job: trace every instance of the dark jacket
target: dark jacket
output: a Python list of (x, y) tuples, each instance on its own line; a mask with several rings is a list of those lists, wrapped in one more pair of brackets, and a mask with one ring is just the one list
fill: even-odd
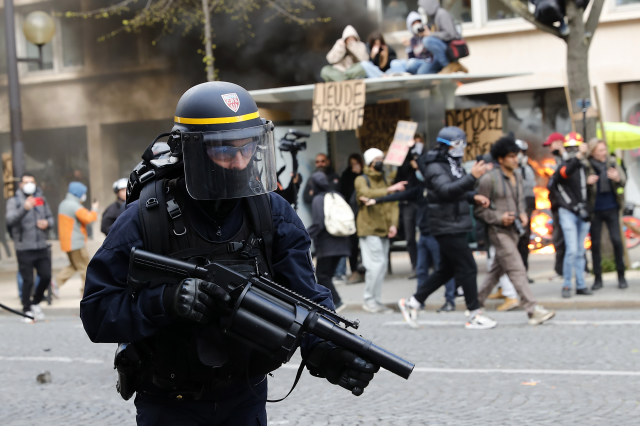
[(432, 29), (429, 35), (430, 36), (438, 38), (445, 42), (460, 39), (461, 37), (456, 28), (455, 21), (450, 12), (440, 6), (440, 2), (437, 0), (419, 0), (418, 5), (423, 8), (428, 16), (430, 25), (432, 23)]
[(575, 213), (574, 208), (580, 203), (585, 203), (586, 208), (587, 197), (587, 193), (586, 177), (588, 176), (585, 164), (579, 158), (574, 157), (563, 162), (549, 180), (548, 187), (549, 191), (555, 195), (553, 197), (558, 207), (561, 207)]
[(330, 190), (330, 186), (327, 178), (325, 174), (321, 172), (317, 172), (312, 175), (311, 180), (314, 190), (314, 196), (312, 204), (312, 224), (308, 229), (310, 235), (314, 243), (317, 258), (340, 256), (349, 256), (351, 252), (348, 237), (340, 237), (334, 236), (328, 233), (325, 227), (325, 217), (324, 213), (325, 197), (330, 196), (341, 197), (340, 194)]
[[(371, 62), (383, 71), (387, 71), (390, 67), (390, 65), (391, 61), (397, 59), (397, 54), (393, 48), (393, 47), (387, 45), (388, 53), (388, 58), (386, 63), (384, 67), (380, 67), (380, 50), (372, 59), (371, 57)], [(368, 51), (371, 52), (371, 48), (372, 47), (368, 46)]]
[(432, 150), (421, 156), (418, 160), (419, 167), (425, 178), (424, 182), (427, 190), (427, 199), (429, 215), (429, 227), (433, 235), (438, 235), (471, 232), (473, 227), (473, 223), (470, 212), (470, 203), (473, 203), (474, 189), (477, 179), (463, 170), (463, 175), (459, 178), (455, 177), (451, 171), (450, 165), (444, 153), (437, 150)]
[(354, 173), (351, 169), (351, 167), (347, 167), (342, 174), (340, 178), (339, 191), (347, 202), (351, 197), (355, 189), (355, 179), (363, 173), (358, 174)]
[(115, 201), (115, 202), (108, 206), (106, 210), (104, 211), (101, 223), (101, 232), (106, 235), (108, 235), (110, 229), (115, 222), (118, 217), (124, 212), (125, 208), (125, 203), (119, 200)]
[[(340, 186), (340, 179), (339, 177), (332, 167), (328, 167), (324, 172), (326, 174), (332, 191), (337, 191)], [(309, 179), (306, 184), (303, 193), (303, 201), (308, 204), (313, 202), (313, 198), (311, 180)], [(321, 170), (315, 170), (318, 171), (323, 171)]]
[[(154, 335), (175, 322), (164, 309), (162, 298), (165, 285), (143, 288), (135, 299), (131, 297), (127, 278), (131, 248), (144, 249), (138, 210), (138, 200), (129, 205), (113, 226), (109, 234), (89, 264), (87, 271), (84, 296), (80, 304), (80, 314), (86, 333), (93, 342), (104, 343), (135, 342)], [(282, 285), (333, 310), (330, 291), (317, 284), (309, 252), (311, 240), (303, 224), (290, 205), (278, 195), (270, 194), (274, 230), (272, 248), (273, 280)], [(234, 226), (226, 226), (219, 238), (223, 241), (235, 235), (242, 224), (242, 215), (239, 220), (228, 219)], [(306, 351), (317, 339), (303, 340), (302, 348)], [(215, 235), (213, 221), (203, 224)]]
[[(619, 165), (615, 156), (608, 156), (606, 163), (607, 169), (612, 167), (616, 168), (621, 177), (620, 182), (616, 182), (610, 180), (612, 191), (616, 200), (618, 210), (619, 209), (623, 209), (625, 205), (625, 199), (624, 190), (627, 178), (623, 168)], [(594, 211), (594, 210), (599, 189), (599, 181), (595, 185), (588, 185), (587, 190), (589, 211)], [(585, 164), (587, 167), (587, 177), (592, 174), (597, 175), (598, 174), (589, 159)]]
[[(44, 201), (43, 205), (34, 207), (28, 211), (24, 209), (24, 204), (27, 197), (20, 189), (16, 191), (15, 195), (7, 200), (6, 209), (6, 223), (11, 231), (11, 237), (14, 242), (16, 251), (33, 250), (48, 248), (47, 237), (48, 230), (54, 226), (54, 218), (50, 208), (39, 187), (33, 197), (42, 197)], [(42, 230), (35, 225), (39, 219), (46, 219), (50, 225), (46, 230)]]

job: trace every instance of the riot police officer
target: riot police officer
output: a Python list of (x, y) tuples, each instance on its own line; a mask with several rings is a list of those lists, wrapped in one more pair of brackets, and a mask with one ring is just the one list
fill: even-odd
[[(267, 373), (281, 366), (243, 342), (222, 333), (220, 322), (229, 311), (232, 298), (218, 283), (186, 278), (181, 283), (159, 282), (147, 287), (133, 289), (127, 279), (131, 248), (147, 250), (180, 259), (195, 261), (199, 259), (221, 262), (233, 269), (271, 276), (274, 281), (330, 309), (334, 307), (329, 291), (317, 284), (310, 256), (310, 238), (304, 226), (289, 204), (272, 192), (276, 187), (275, 154), (272, 123), (260, 118), (257, 106), (247, 91), (232, 83), (210, 82), (194, 86), (182, 96), (176, 108), (169, 163), (184, 162), (184, 172), (175, 178), (149, 183), (144, 188), (155, 188), (155, 196), (149, 196), (149, 190), (143, 189), (139, 200), (131, 203), (115, 222), (102, 246), (89, 264), (80, 315), (85, 329), (92, 342), (111, 343), (131, 342), (143, 366), (141, 375), (135, 384), (138, 425), (245, 425), (266, 424)], [(357, 394), (361, 394), (379, 367), (336, 345), (309, 335), (301, 343), (302, 354), (312, 375), (322, 377)], [(271, 231), (260, 238), (253, 216), (268, 217)], [(266, 200), (261, 211), (257, 213), (248, 206), (260, 204), (256, 200)]]

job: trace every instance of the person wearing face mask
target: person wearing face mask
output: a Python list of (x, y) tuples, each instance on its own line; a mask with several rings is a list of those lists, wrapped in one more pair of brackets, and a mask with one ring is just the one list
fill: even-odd
[[(520, 151), (517, 155), (518, 165), (514, 172), (518, 175), (522, 183), (523, 189), (525, 211), (528, 219), (528, 223), (525, 227), (525, 234), (520, 237), (518, 243), (518, 250), (521, 256), (526, 269), (528, 272), (529, 241), (531, 233), (531, 229), (530, 220), (533, 212), (536, 208), (535, 203), (535, 199), (534, 188), (537, 184), (535, 174), (535, 172), (528, 162), (529, 159), (527, 154), (528, 148), (528, 143), (520, 138), (515, 141)], [(528, 278), (528, 283), (533, 283), (532, 279)]]
[[(51, 254), (50, 245), (47, 241), (47, 230), (54, 225), (53, 214), (40, 188), (38, 188), (34, 176), (29, 173), (24, 173), (18, 189), (13, 197), (7, 200), (6, 211), (6, 222), (10, 230), (11, 237), (14, 241), (19, 272), (23, 280), (21, 299), (24, 312), (38, 320), (43, 320), (45, 317), (39, 305), (44, 296), (45, 291), (51, 281)], [(34, 283), (34, 268), (40, 278), (32, 300), (31, 296)], [(25, 318), (25, 322), (33, 322), (32, 320)]]
[(367, 50), (366, 44), (362, 42), (357, 32), (353, 26), (347, 25), (344, 30), (341, 38), (336, 41), (333, 47), (326, 56), (327, 61), (332, 65), (327, 65), (322, 68), (320, 73), (321, 77), (325, 82), (340, 81), (363, 78), (367, 78), (367, 73), (365, 66), (369, 65), (374, 66), (369, 61), (369, 54)]
[(81, 274), (82, 283), (81, 292), (84, 292), (84, 285), (86, 278), (86, 272), (89, 261), (89, 257), (86, 247), (86, 243), (87, 235), (86, 226), (97, 220), (97, 212), (99, 208), (99, 204), (96, 200), (92, 205), (91, 211), (87, 209), (81, 204), (86, 201), (87, 195), (87, 187), (83, 184), (79, 182), (70, 182), (65, 199), (60, 204), (58, 210), (58, 230), (61, 249), (68, 254), (70, 264), (59, 272), (56, 279), (60, 287), (77, 272)]
[(396, 75), (404, 73), (417, 74), (421, 74), (420, 69), (426, 67), (431, 59), (431, 55), (423, 45), (422, 40), (429, 34), (429, 30), (423, 22), (419, 13), (413, 11), (408, 14), (406, 21), (406, 26), (408, 31), (412, 34), (412, 38), (406, 38), (402, 40), (408, 59), (396, 59), (391, 61), (389, 70), (386, 73), (390, 75)]
[[(553, 227), (552, 239), (555, 251), (555, 263), (554, 268), (555, 274), (550, 280), (554, 281), (563, 280), (563, 266), (565, 250), (564, 236), (563, 235), (558, 212), (559, 204), (556, 192), (549, 190), (549, 200), (551, 204), (552, 217), (554, 226)], [(565, 136), (558, 132), (554, 132), (548, 136), (547, 140), (542, 145), (548, 148), (556, 164), (549, 166), (555, 171), (562, 162), (563, 154), (566, 152), (563, 145)]]
[(473, 223), (470, 212), (470, 202), (487, 208), (490, 203), (488, 198), (477, 194), (474, 190), (477, 180), (492, 168), (483, 161), (476, 162), (471, 169), (471, 173), (467, 174), (462, 166), (467, 141), (465, 132), (460, 127), (444, 127), (438, 134), (436, 147), (419, 158), (418, 165), (424, 178), (429, 212), (429, 227), (439, 244), (440, 252), (440, 266), (427, 280), (425, 284), (411, 297), (399, 299), (398, 304), (405, 320), (412, 328), (419, 328), (418, 311), (430, 295), (454, 277), (457, 286), (463, 287), (466, 306), (469, 312), (465, 328), (470, 329), (488, 329), (496, 326), (497, 322), (483, 314), (480, 309), (477, 290), (477, 267), (471, 250), (468, 245), (467, 233), (472, 231)]
[[(381, 292), (386, 272), (388, 268), (389, 239), (395, 237), (397, 233), (398, 217), (398, 208), (397, 203), (382, 204), (367, 207), (362, 201), (358, 201), (359, 209), (356, 224), (360, 245), (363, 265), (366, 269), (363, 310), (372, 313), (392, 313), (393, 311), (381, 303)], [(363, 154), (365, 165), (364, 174), (355, 178), (355, 185), (356, 197), (377, 198), (393, 192), (405, 190), (406, 180), (389, 186), (383, 173), (383, 165), (384, 153), (376, 148), (370, 148)]]
[(113, 190), (116, 196), (116, 201), (107, 207), (103, 215), (101, 223), (101, 231), (107, 236), (111, 227), (119, 216), (124, 212), (126, 205), (126, 192), (128, 179), (122, 178), (113, 183)]

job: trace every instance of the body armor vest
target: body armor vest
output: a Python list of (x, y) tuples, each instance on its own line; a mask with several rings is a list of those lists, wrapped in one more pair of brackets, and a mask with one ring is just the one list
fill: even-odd
[[(214, 316), (211, 323), (205, 325), (188, 322), (177, 322), (167, 326), (150, 338), (145, 339), (145, 345), (148, 349), (151, 373), (155, 384), (165, 388), (180, 388), (180, 382), (198, 382), (221, 383), (242, 378), (246, 375), (253, 376), (270, 372), (280, 367), (280, 363), (225, 334), (221, 330), (219, 318)], [(166, 196), (167, 205), (171, 206), (174, 199), (182, 221), (180, 232), (170, 226), (166, 232), (170, 232), (168, 248), (160, 251), (152, 247), (147, 249), (156, 253), (199, 264), (215, 261), (239, 272), (263, 274), (270, 270), (263, 244), (250, 245), (250, 241), (259, 241), (251, 223), (244, 199), (240, 200), (243, 217), (242, 225), (237, 233), (227, 241), (213, 242), (200, 235), (192, 224), (183, 199), (183, 193), (174, 180), (168, 182)], [(169, 209), (156, 208), (154, 214), (168, 214), (173, 220), (176, 215)]]

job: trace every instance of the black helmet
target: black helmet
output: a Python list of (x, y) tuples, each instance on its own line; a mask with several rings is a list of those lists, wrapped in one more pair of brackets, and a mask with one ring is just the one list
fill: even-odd
[(186, 185), (189, 193), (194, 199), (224, 199), (251, 196), (275, 190), (277, 186), (275, 162), (275, 147), (273, 137), (273, 124), (261, 118), (256, 103), (248, 92), (240, 86), (225, 82), (208, 82), (193, 87), (183, 94), (177, 105), (172, 134), (173, 138), (180, 140), (184, 160)]

